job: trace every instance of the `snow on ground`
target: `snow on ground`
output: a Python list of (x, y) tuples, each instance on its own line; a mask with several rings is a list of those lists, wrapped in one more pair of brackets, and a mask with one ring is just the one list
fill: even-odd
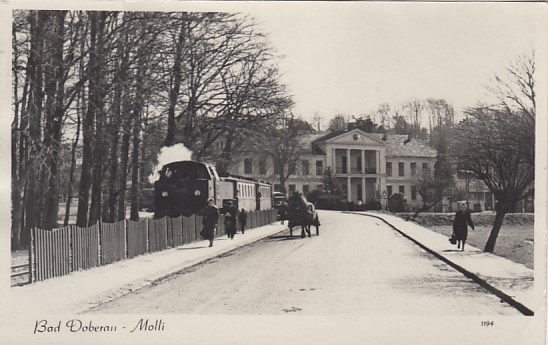
[(85, 271), (72, 272), (71, 274), (23, 286), (12, 287), (9, 292), (9, 300), (14, 314), (34, 313), (38, 311), (53, 313), (79, 313), (94, 306), (150, 284), (154, 281), (179, 271), (184, 268), (197, 264), (205, 260), (279, 232), (287, 228), (277, 223), (261, 227), (247, 230), (245, 235), (237, 235), (233, 241), (215, 241), (213, 248), (208, 248), (208, 241), (195, 242), (159, 252), (143, 255)]

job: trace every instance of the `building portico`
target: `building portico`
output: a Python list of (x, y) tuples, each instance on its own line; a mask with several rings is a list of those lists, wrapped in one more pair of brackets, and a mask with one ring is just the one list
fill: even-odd
[(377, 191), (383, 187), (384, 171), (384, 161), (386, 153), (386, 146), (382, 140), (368, 133), (357, 129), (341, 133), (336, 133), (331, 136), (324, 137), (322, 141), (318, 141), (317, 144), (326, 154), (326, 160), (327, 166), (331, 168), (346, 194), (347, 201), (358, 203), (361, 201), (362, 203), (371, 202), (376, 200)]
[(359, 129), (327, 133), (312, 133), (302, 138), (303, 154), (293, 164), (285, 186), (280, 186), (279, 174), (271, 159), (248, 156), (242, 158), (233, 173), (265, 180), (272, 183), (275, 189), (300, 192), (306, 195), (315, 190), (324, 190), (324, 176), (326, 169), (330, 170), (333, 177), (342, 189), (345, 199), (356, 204), (368, 204), (372, 207), (377, 207), (394, 193), (402, 194), (412, 209), (419, 206), (421, 201), (416, 189), (416, 171), (433, 169), (436, 155), (436, 151), (417, 141), (402, 135), (367, 133)]

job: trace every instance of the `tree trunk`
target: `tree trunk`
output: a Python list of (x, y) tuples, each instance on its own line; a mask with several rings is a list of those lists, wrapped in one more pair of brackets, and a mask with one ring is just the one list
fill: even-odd
[(110, 145), (110, 166), (108, 190), (108, 206), (106, 214), (107, 221), (114, 223), (117, 219), (116, 207), (117, 203), (117, 197), (119, 193), (118, 187), (119, 165), (119, 141), (120, 137), (119, 132), (123, 117), (122, 103), (125, 95), (124, 88), (127, 88), (127, 81), (128, 71), (126, 67), (128, 63), (127, 60), (128, 54), (126, 54), (127, 46), (127, 33), (123, 33), (118, 48), (120, 53), (119, 56), (118, 75), (114, 99), (113, 112), (111, 115), (111, 119), (109, 135), (111, 140)]
[(99, 15), (99, 21), (97, 37), (97, 45), (96, 49), (97, 53), (96, 77), (96, 82), (97, 92), (96, 99), (95, 124), (96, 128), (95, 133), (93, 152), (94, 160), (93, 158), (91, 197), (90, 215), (88, 225), (92, 225), (96, 223), (101, 219), (103, 188), (102, 184), (103, 180), (106, 155), (105, 141), (106, 137), (105, 128), (104, 99), (105, 89), (107, 86), (103, 81), (103, 72), (104, 38), (103, 31), (105, 24), (107, 13), (101, 12)]
[(28, 110), (30, 149), (26, 168), (28, 172), (28, 184), (26, 188), (24, 204), (25, 204), (25, 212), (24, 216), (26, 225), (22, 234), (22, 238), (23, 245), (28, 245), (30, 241), (30, 229), (39, 226), (40, 208), (40, 201), (38, 197), (40, 194), (40, 187), (37, 183), (40, 177), (41, 157), (41, 126), (44, 95), (43, 85), (44, 45), (44, 32), (48, 15), (43, 11), (35, 11), (30, 13), (29, 18), (31, 25), (31, 46), (29, 58), (29, 70), (31, 71), (30, 84), (30, 90)]
[(140, 149), (141, 121), (141, 116), (143, 108), (142, 100), (144, 91), (143, 84), (143, 72), (145, 69), (144, 59), (145, 60), (144, 52), (140, 48), (139, 53), (138, 64), (139, 66), (136, 81), (136, 98), (133, 113), (133, 126), (132, 159), (131, 163), (132, 175), (132, 179), (130, 199), (131, 206), (130, 211), (130, 219), (135, 221), (139, 220), (139, 212), (140, 204), (139, 206), (140, 178), (140, 163), (139, 165)]
[[(86, 99), (86, 94), (83, 88), (79, 88), (76, 95), (77, 99), (76, 112), (77, 116), (77, 120), (76, 137), (73, 144), (71, 155), (71, 163), (69, 175), (68, 197), (66, 203), (64, 225), (65, 226), (69, 225), (70, 218), (71, 206), (73, 197), (74, 189), (74, 177), (76, 166), (76, 151), (78, 148), (78, 144), (80, 136), (82, 129), (82, 117), (83, 113), (81, 105), (85, 105), (87, 100)], [(79, 65), (78, 72), (79, 80), (82, 80), (84, 78), (85, 70), (84, 62), (85, 61), (81, 60)], [(84, 45), (86, 42), (85, 40), (81, 40), (80, 45), (80, 50), (84, 52)]]
[(503, 220), (506, 212), (502, 209), (500, 209), (496, 211), (495, 220), (491, 231), (487, 242), (485, 246), (484, 251), (485, 252), (493, 253), (495, 246), (496, 241), (502, 225), (503, 224)]
[(280, 188), (281, 188), (280, 192), (281, 192), (285, 195), (287, 194), (286, 183), (287, 178), (284, 172), (285, 165), (284, 167), (283, 165), (280, 167), (281, 171), (279, 174)]
[(71, 153), (71, 162), (69, 176), (68, 194), (66, 204), (64, 222), (64, 226), (69, 225), (70, 214), (72, 199), (73, 188), (74, 180), (74, 176), (76, 164), (76, 152), (78, 145), (81, 123), (81, 119), (79, 105), (77, 108), (77, 123), (76, 136), (73, 143)]
[(97, 62), (98, 60), (96, 43), (97, 33), (97, 12), (89, 12), (90, 28), (90, 54), (87, 72), (90, 73), (88, 93), (88, 105), (83, 124), (83, 152), (78, 201), (77, 225), (81, 227), (88, 227), (88, 219), (89, 197), (91, 185), (93, 156), (94, 125), (94, 121), (98, 99), (99, 92), (98, 87), (98, 69)]
[(64, 98), (65, 94), (64, 85), (64, 78), (65, 72), (63, 56), (64, 30), (64, 22), (67, 11), (56, 11), (54, 20), (55, 24), (53, 32), (52, 47), (52, 59), (54, 85), (55, 89), (53, 107), (49, 137), (51, 138), (50, 149), (48, 183), (48, 192), (45, 199), (44, 226), (47, 230), (58, 226), (59, 200), (59, 194), (60, 164), (59, 160), (61, 149), (61, 133), (64, 110)]
[[(129, 149), (131, 136), (131, 132), (130, 128), (131, 124), (131, 117), (128, 113), (129, 105), (129, 99), (125, 99), (123, 107), (124, 119), (124, 124), (122, 128), (123, 132), (120, 153), (120, 164), (118, 182), (118, 195), (117, 218), (118, 221), (125, 219), (125, 200), (127, 176), (128, 165), (129, 155)], [(126, 98), (130, 96), (127, 94)]]
[(11, 213), (11, 249), (20, 249), (22, 203), (21, 186), (22, 180), (19, 174), (23, 172), (18, 169), (20, 164), (19, 159), (19, 154), (21, 147), (19, 144), (22, 137), (21, 133), (22, 129), (20, 125), (20, 111), (19, 104), (21, 104), (21, 119), (23, 116), (25, 99), (28, 80), (28, 73), (25, 77), (25, 83), (21, 103), (19, 103), (19, 94), (18, 96), (19, 87), (18, 78), (20, 73), (18, 68), (19, 52), (17, 45), (17, 32), (15, 23), (13, 23), (12, 28), (13, 64), (13, 91), (14, 113), (14, 119), (12, 124), (11, 145), (11, 171), (12, 181), (11, 200), (12, 204)]
[[(176, 123), (175, 120), (175, 109), (179, 95), (180, 89), (180, 85), (182, 78), (181, 65), (182, 55), (185, 39), (185, 29), (186, 23), (181, 23), (180, 29), (177, 41), (173, 67), (173, 78), (169, 96), (168, 119), (167, 123), (168, 127), (164, 146), (171, 146), (175, 144)], [(182, 14), (184, 19), (186, 14)]]
[(227, 174), (229, 170), (230, 164), (231, 166), (232, 157), (233, 135), (232, 133), (229, 133), (226, 137), (225, 143), (223, 149), (217, 168), (217, 171), (221, 174)]
[(139, 164), (140, 148), (139, 150), (140, 140), (139, 136), (140, 134), (140, 125), (139, 116), (137, 113), (134, 119), (133, 132), (133, 137), (132, 160), (131, 164), (132, 174), (132, 179), (130, 199), (131, 206), (130, 213), (130, 220), (139, 220), (139, 193), (140, 187)]

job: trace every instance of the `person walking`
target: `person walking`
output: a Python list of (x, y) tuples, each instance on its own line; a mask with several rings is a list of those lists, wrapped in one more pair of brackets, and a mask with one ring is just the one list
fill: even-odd
[(453, 230), (452, 239), (456, 240), (457, 244), (457, 248), (464, 252), (465, 243), (467, 239), (468, 231), (468, 224), (474, 231), (474, 225), (471, 219), (471, 215), (466, 201), (457, 201), (458, 209), (455, 215), (453, 223)]
[(278, 214), (281, 221), (282, 226), (287, 218), (288, 206), (286, 202), (284, 202), (286, 201), (282, 202), (278, 208)]
[(238, 211), (231, 200), (230, 199), (227, 203), (227, 208), (226, 208), (224, 224), (225, 226), (225, 230), (227, 234), (230, 239), (233, 239), (236, 232), (236, 221), (238, 213)]
[(246, 228), (247, 219), (247, 215), (245, 211), (246, 210), (242, 208), (238, 215), (238, 219), (240, 226), (241, 233), (244, 234), (245, 226)]
[(205, 208), (202, 222), (203, 228), (200, 234), (203, 238), (210, 241), (209, 247), (213, 246), (214, 233), (215, 227), (217, 224), (219, 216), (219, 212), (212, 199), (208, 199), (208, 206)]

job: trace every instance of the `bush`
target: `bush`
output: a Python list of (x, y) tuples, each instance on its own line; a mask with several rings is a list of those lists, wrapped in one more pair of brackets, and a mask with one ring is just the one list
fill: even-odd
[(388, 202), (388, 211), (393, 212), (405, 212), (409, 209), (408, 208), (407, 202), (403, 194), (397, 193), (389, 197)]
[(329, 210), (346, 210), (348, 209), (346, 201), (340, 196), (335, 194), (323, 194), (318, 197), (316, 203), (316, 208), (320, 209)]
[(372, 201), (365, 204), (365, 210), (382, 210), (382, 205), (380, 201)]
[(317, 203), (319, 197), (326, 194), (323, 191), (319, 190), (314, 190), (312, 191), (306, 195), (307, 200), (312, 203), (315, 204)]

